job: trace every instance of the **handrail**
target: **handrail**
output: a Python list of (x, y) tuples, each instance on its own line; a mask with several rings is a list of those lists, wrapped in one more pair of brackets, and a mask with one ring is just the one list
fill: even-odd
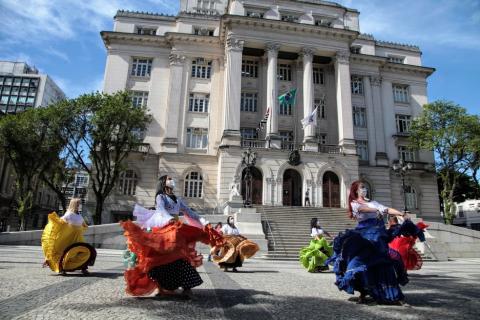
[(273, 253), (273, 258), (275, 257), (276, 253), (276, 241), (272, 230), (268, 219), (267, 214), (266, 214), (264, 209), (262, 205), (261, 208), (261, 210), (264, 217), (265, 217), (265, 221), (268, 229), (267, 232), (269, 232), (272, 238), (274, 248)]

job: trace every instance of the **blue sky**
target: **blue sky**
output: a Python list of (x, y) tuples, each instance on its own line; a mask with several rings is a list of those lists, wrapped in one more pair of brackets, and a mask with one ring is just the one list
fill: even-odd
[[(99, 34), (100, 30), (112, 30), (113, 18), (117, 9), (123, 9), (173, 14), (178, 11), (179, 0), (23, 0), (0, 0), (0, 60), (26, 61), (52, 77), (71, 98), (83, 93), (101, 89), (106, 56), (106, 52)], [(373, 34), (377, 39), (419, 45), (423, 53), (423, 64), (438, 69), (429, 79), (429, 101), (440, 99), (451, 100), (467, 108), (470, 113), (480, 114), (480, 0), (340, 0), (336, 2), (360, 11), (360, 26), (362, 32)]]

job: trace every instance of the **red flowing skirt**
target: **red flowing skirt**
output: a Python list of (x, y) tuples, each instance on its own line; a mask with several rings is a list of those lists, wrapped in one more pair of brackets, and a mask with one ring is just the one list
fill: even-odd
[(401, 236), (400, 237), (396, 237), (393, 241), (389, 243), (390, 248), (396, 250), (400, 255), (404, 264), (406, 270), (418, 270), (422, 267), (423, 261), (421, 257), (417, 251), (413, 247), (416, 241), (416, 237), (410, 236), (407, 237)]

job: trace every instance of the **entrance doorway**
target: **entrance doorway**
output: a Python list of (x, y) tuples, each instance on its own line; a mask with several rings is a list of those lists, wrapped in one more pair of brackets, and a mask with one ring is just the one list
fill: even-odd
[(323, 176), (323, 207), (331, 207), (340, 208), (340, 185), (338, 176), (334, 173), (328, 170)]
[[(252, 194), (252, 204), (256, 204), (260, 205), (262, 204), (263, 182), (263, 176), (260, 170), (253, 166), (250, 170), (252, 178), (251, 187), (250, 189)], [(245, 168), (242, 172), (242, 179), (241, 190), (242, 198), (246, 201), (247, 194), (247, 190), (246, 186), (247, 182), (245, 178), (246, 172)]]
[(291, 169), (287, 169), (284, 173), (283, 178), (283, 206), (302, 206), (302, 180), (300, 174), (295, 170)]

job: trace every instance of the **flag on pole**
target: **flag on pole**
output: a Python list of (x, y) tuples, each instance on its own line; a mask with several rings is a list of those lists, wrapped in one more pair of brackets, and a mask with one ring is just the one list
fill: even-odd
[(311, 114), (306, 117), (305, 118), (301, 120), (302, 125), (304, 130), (308, 125), (312, 125), (312, 124), (316, 125), (317, 123), (317, 108), (315, 108), (311, 113)]
[(284, 104), (295, 105), (296, 93), (297, 89), (295, 88), (293, 88), (286, 93), (278, 97), (279, 102), (280, 104)]

